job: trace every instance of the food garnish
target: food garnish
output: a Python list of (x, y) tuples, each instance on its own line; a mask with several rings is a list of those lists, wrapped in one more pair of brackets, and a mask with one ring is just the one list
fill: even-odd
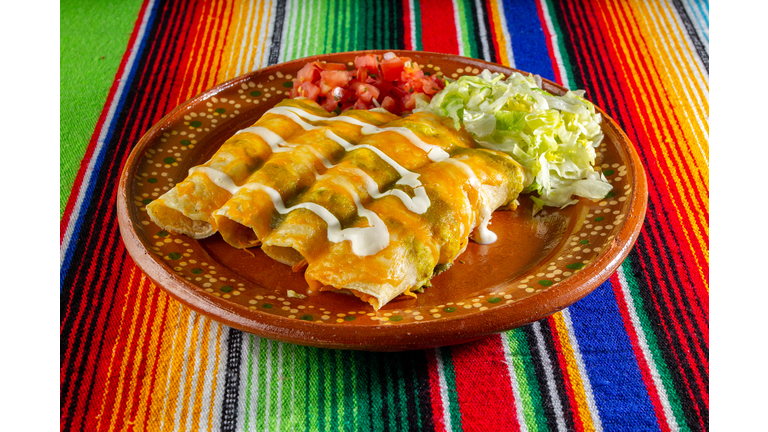
[(481, 146), (507, 153), (523, 166), (533, 179), (523, 192), (538, 192), (538, 197), (530, 196), (535, 203), (534, 214), (545, 206), (563, 207), (577, 202), (572, 195), (596, 200), (604, 198), (612, 188), (603, 175), (594, 170), (595, 150), (604, 139), (600, 128), (601, 116), (595, 110), (594, 105), (582, 97), (584, 91), (569, 91), (562, 96), (556, 96), (542, 89), (538, 77), (512, 73), (509, 77), (485, 70), (477, 76), (463, 76), (451, 82), (430, 100), (418, 98), (416, 111), (428, 111), (453, 118), (455, 128), (464, 127)]

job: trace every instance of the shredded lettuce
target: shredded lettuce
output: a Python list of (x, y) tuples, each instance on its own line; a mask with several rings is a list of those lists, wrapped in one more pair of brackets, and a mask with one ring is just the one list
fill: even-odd
[(544, 206), (563, 207), (578, 202), (573, 196), (597, 200), (604, 198), (612, 188), (604, 176), (593, 168), (597, 149), (604, 137), (600, 128), (601, 117), (592, 104), (582, 97), (583, 92), (569, 91), (564, 96), (555, 96), (540, 88), (540, 78), (513, 73), (510, 77), (485, 70), (477, 76), (462, 76), (456, 81), (448, 81), (445, 88), (428, 101), (424, 98), (417, 99), (416, 111), (428, 111), (452, 118), (456, 128), (464, 127), (481, 146), (510, 154), (526, 170), (527, 184), (524, 192), (537, 192), (539, 196), (533, 197), (535, 214)]

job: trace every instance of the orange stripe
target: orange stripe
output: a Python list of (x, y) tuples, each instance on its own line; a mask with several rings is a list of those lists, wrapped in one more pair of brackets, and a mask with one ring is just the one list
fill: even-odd
[(494, 27), (496, 36), (498, 40), (498, 46), (499, 62), (508, 67), (510, 64), (506, 47), (507, 42), (504, 35), (499, 14), (498, 4), (496, 0), (493, 0), (489, 2), (490, 4), (490, 10), (492, 18), (492, 23)]
[[(194, 400), (191, 397), (192, 384), (195, 364), (198, 360), (198, 354), (197, 345), (200, 338), (200, 315), (194, 314), (192, 324), (192, 337), (189, 343), (190, 347), (188, 354), (185, 359), (186, 366), (186, 370), (184, 378), (184, 390), (177, 393), (185, 395), (182, 402), (182, 406), (180, 416), (182, 422), (179, 431), (186, 431), (186, 418), (189, 411), (189, 402)], [(180, 367), (178, 370), (180, 375), (184, 369)]]
[(184, 355), (186, 342), (188, 338), (188, 333), (192, 324), (191, 316), (192, 312), (181, 304), (177, 304), (180, 311), (178, 331), (176, 332), (172, 347), (168, 347), (168, 350), (173, 352), (169, 360), (169, 371), (161, 377), (169, 376), (168, 377), (164, 391), (165, 397), (164, 409), (162, 414), (163, 422), (163, 429), (171, 430), (175, 428), (175, 417), (180, 391), (181, 371), (186, 360)]
[[(105, 392), (102, 396), (101, 406), (100, 406), (97, 417), (98, 418), (97, 429), (101, 429), (101, 425), (105, 407), (107, 400), (114, 402), (113, 395), (108, 392), (113, 375), (113, 367), (117, 354), (117, 350), (113, 349), (110, 359), (110, 365), (107, 372), (107, 377), (104, 386)], [(120, 323), (117, 330), (118, 340), (114, 343), (118, 346), (119, 338), (124, 334), (123, 325), (126, 324), (125, 317), (129, 306), (129, 302), (124, 302), (119, 321)], [(138, 272), (137, 266), (133, 266), (129, 277), (128, 286), (132, 286), (135, 277)], [(118, 378), (123, 376), (121, 373)], [(123, 362), (126, 360), (123, 356)], [(123, 367), (123, 363), (121, 363), (121, 368)], [(113, 402), (113, 407), (115, 406)]]
[(582, 422), (585, 431), (595, 431), (595, 427), (592, 421), (592, 415), (589, 409), (582, 379), (574, 353), (573, 348), (570, 343), (570, 337), (561, 312), (558, 312), (552, 316), (555, 324), (562, 349), (562, 353), (566, 363), (566, 372), (568, 375), (578, 410), (578, 414)]
[[(147, 332), (150, 336), (150, 342), (146, 351), (147, 355), (146, 370), (151, 372), (145, 375), (141, 383), (141, 392), (139, 398), (138, 410), (136, 414), (134, 423), (137, 425), (146, 425), (147, 421), (146, 417), (149, 406), (145, 403), (148, 399), (152, 384), (153, 375), (151, 371), (157, 371), (158, 367), (157, 349), (161, 341), (161, 335), (165, 334), (163, 328), (166, 324), (165, 315), (169, 305), (168, 301), (169, 297), (166, 293), (159, 290), (151, 281), (149, 284), (153, 294), (159, 296), (158, 300), (157, 313), (154, 321), (148, 328)], [(156, 383), (159, 376), (155, 373), (154, 378)]]
[[(642, 47), (637, 44), (629, 44), (621, 32), (615, 32), (614, 36), (623, 51), (622, 55), (628, 61), (618, 63), (625, 75), (631, 79), (640, 80), (634, 84), (639, 88), (643, 88), (646, 82), (660, 82), (662, 88), (668, 84), (665, 79), (644, 68), (638, 67)], [(692, 251), (696, 243), (701, 250), (707, 250), (708, 246), (704, 236), (708, 236), (708, 224), (702, 215), (703, 211), (696, 203), (692, 203), (694, 208), (689, 205), (684, 205), (682, 212), (678, 200), (670, 200), (675, 212), (681, 221), (686, 219), (683, 214), (687, 216), (688, 220), (698, 220), (707, 232), (703, 235), (698, 229), (693, 228), (693, 236), (690, 232), (691, 228), (686, 224), (682, 224), (681, 229)], [(665, 122), (659, 122), (652, 116), (640, 116), (640, 123), (648, 137), (668, 136), (676, 138), (680, 138), (678, 134), (670, 130)], [(634, 104), (636, 112), (644, 112), (649, 108), (659, 113), (667, 113), (675, 108), (668, 106), (659, 106), (655, 101), (651, 101), (645, 93), (636, 94), (631, 87), (629, 93)], [(688, 178), (681, 176), (684, 180), (686, 186), (681, 185), (678, 179), (673, 178), (674, 188), (681, 197), (685, 197), (692, 190), (697, 190), (701, 196), (704, 203), (708, 208), (708, 199), (698, 184), (691, 184)], [(677, 154), (672, 155), (666, 145), (659, 149), (655, 146), (651, 146), (651, 150), (656, 160), (666, 165), (670, 165), (673, 159), (677, 159)], [(633, 14), (623, 2), (615, 2), (612, 6), (606, 8), (609, 12), (613, 27), (621, 28), (623, 23), (628, 21), (618, 20), (614, 9), (623, 11), (628, 14)], [(672, 168), (662, 169), (664, 185), (667, 189), (674, 189), (668, 177), (680, 170), (672, 164)], [(707, 279), (703, 268), (699, 266), (698, 271), (708, 291)], [(689, 169), (694, 173), (701, 170), (703, 164), (698, 164), (694, 162), (694, 166)], [(651, 53), (643, 53), (650, 62), (659, 55)], [(627, 31), (641, 35), (636, 29), (625, 27)], [(693, 242), (691, 236), (696, 238), (697, 242)], [(708, 262), (708, 254), (704, 254)], [(701, 175), (707, 175), (705, 170)], [(625, 70), (628, 66), (629, 71)]]
[[(209, 353), (210, 335), (212, 324), (211, 320), (203, 317), (202, 322), (203, 329), (200, 353), (200, 366), (199, 364), (196, 386), (196, 391), (193, 399), (192, 422), (193, 425), (198, 425), (200, 421), (200, 417), (202, 409), (202, 398), (205, 391), (206, 374), (210, 372), (208, 369)], [(213, 373), (215, 374), (215, 369)]]

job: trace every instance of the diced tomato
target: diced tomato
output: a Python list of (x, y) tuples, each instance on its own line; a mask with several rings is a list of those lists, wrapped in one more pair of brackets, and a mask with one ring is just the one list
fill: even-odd
[(354, 62), (357, 69), (362, 69), (366, 70), (369, 74), (373, 74), (375, 75), (379, 73), (378, 64), (377, 58), (370, 54), (362, 56), (357, 56)]
[(321, 72), (321, 80), (329, 86), (332, 87), (345, 87), (349, 82), (351, 78), (349, 72), (338, 70), (328, 70)]
[(397, 81), (401, 76), (401, 72), (403, 71), (404, 63), (399, 57), (395, 57), (390, 59), (382, 61), (381, 66), (383, 76), (384, 80), (389, 81)]
[(321, 69), (326, 70), (337, 70), (346, 71), (346, 67), (344, 64), (338, 63), (329, 63), (317, 62), (317, 63)]
[(309, 63), (302, 68), (298, 73), (297, 76), (300, 84), (307, 82), (312, 82), (317, 81), (320, 77), (320, 71), (316, 64), (317, 63)]
[(403, 105), (405, 110), (413, 110), (415, 107), (415, 93), (406, 93), (402, 98)]
[(301, 95), (310, 99), (317, 101), (320, 92), (320, 88), (310, 82), (306, 82), (301, 84), (300, 91)]
[(389, 96), (385, 96), (381, 104), (381, 107), (387, 110), (387, 111), (394, 112), (396, 107), (396, 103), (394, 99)]
[(409, 58), (386, 54), (387, 60), (371, 54), (366, 54), (355, 59), (355, 70), (347, 71), (345, 64), (335, 63), (314, 62), (304, 66), (297, 75), (290, 93), (290, 97), (306, 97), (314, 100), (329, 112), (341, 109), (342, 112), (351, 109), (369, 109), (379, 106), (395, 114), (415, 108), (415, 95), (421, 93), (432, 96), (445, 86), (441, 77), (425, 75), (419, 66)]
[(339, 102), (338, 102), (331, 97), (332, 98), (327, 98), (321, 105), (326, 111), (331, 112), (332, 112), (338, 108), (339, 104)]

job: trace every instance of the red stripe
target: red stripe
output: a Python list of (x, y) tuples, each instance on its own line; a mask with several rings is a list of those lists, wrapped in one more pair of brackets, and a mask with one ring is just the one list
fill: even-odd
[(553, 38), (547, 25), (541, 3), (542, 0), (536, 0), (536, 6), (542, 30), (545, 36), (545, 40), (556, 82), (562, 85), (564, 81), (563, 80), (562, 72), (557, 62), (557, 59), (552, 42), (553, 42)]
[(451, 347), (451, 356), (454, 369), (457, 394), (462, 417), (462, 430), (467, 431), (487, 432), (491, 430), (516, 431), (521, 429), (518, 423), (514, 397), (507, 365), (501, 342), (500, 335), (494, 335), (474, 342)]
[[(197, 55), (190, 55), (185, 58), (186, 64), (184, 71), (182, 74), (182, 80), (179, 86), (185, 96), (183, 101), (179, 101), (177, 105), (194, 95), (190, 90), (194, 87), (194, 83), (198, 77), (197, 70), (189, 70), (194, 67), (195, 59), (199, 59), (203, 67), (208, 63), (207, 58), (212, 53), (203, 49), (209, 41), (213, 34), (219, 28), (214, 25), (206, 31), (205, 26), (207, 22), (213, 20), (220, 24), (222, 19), (208, 18), (213, 12), (213, 5), (210, 1), (205, 1), (198, 19), (193, 20), (196, 24), (195, 35), (189, 52)], [(203, 37), (196, 37), (200, 35), (199, 30), (203, 31)]]
[(558, 330), (555, 321), (552, 317), (545, 318), (545, 321), (551, 334), (554, 347), (554, 353), (563, 377), (564, 385), (570, 407), (573, 414), (574, 424), (575, 430), (580, 431), (584, 431), (584, 426), (578, 406), (567, 364), (563, 354), (563, 348)]
[[(703, 248), (693, 247), (684, 252), (682, 258), (686, 260), (683, 268), (698, 268), (707, 261)], [(646, 164), (646, 170), (650, 171), (649, 175), (650, 185), (663, 184), (663, 172), (678, 172), (678, 168), (674, 166), (668, 166), (665, 171), (661, 170), (660, 162), (666, 164), (668, 160), (658, 160), (653, 164)], [(649, 197), (657, 201), (660, 199), (660, 208), (670, 209), (674, 208), (673, 201), (684, 203), (687, 199), (674, 190), (672, 197), (665, 189), (665, 193), (653, 194)], [(647, 93), (658, 106), (664, 106), (664, 100), (655, 92), (641, 92), (637, 85), (643, 85), (627, 78), (626, 82), (630, 83), (637, 94)], [(685, 239), (679, 218), (670, 218), (669, 222), (676, 238)], [(634, 33), (642, 34), (635, 21), (626, 16), (622, 16), (624, 23), (634, 23), (635, 27), (633, 33), (624, 37), (630, 37), (637, 45), (645, 45), (645, 41), (635, 41)], [(695, 298), (708, 302), (708, 293), (702, 284), (696, 284)], [(663, 110), (652, 110), (648, 113), (633, 113), (636, 117), (629, 118), (640, 118), (639, 115), (645, 116), (652, 115), (659, 124), (663, 122), (658, 116), (664, 114)], [(707, 205), (699, 201), (696, 209), (703, 213), (701, 218), (708, 218)], [(649, 65), (644, 62), (645, 56), (639, 56), (643, 60), (641, 66), (647, 70), (655, 72), (656, 77), (660, 76), (654, 65)], [(666, 237), (671, 238), (670, 230), (666, 229), (668, 224), (666, 220), (662, 225)], [(706, 231), (705, 227), (700, 223), (692, 228), (701, 233)], [(651, 144), (657, 141), (646, 137), (645, 142)], [(687, 152), (690, 150), (678, 147), (678, 152)], [(702, 322), (702, 328), (708, 328), (708, 322)], [(685, 167), (687, 176), (691, 177), (690, 171)], [(624, 27), (618, 29), (624, 33)], [(702, 312), (708, 315), (707, 310)], [(701, 222), (698, 218), (694, 221)], [(667, 118), (666, 124), (670, 123)], [(618, 12), (623, 13), (619, 8)], [(605, 14), (601, 10), (601, 15)], [(675, 127), (679, 129), (679, 124)], [(673, 144), (677, 144), (676, 140)]]
[(662, 406), (659, 394), (651, 375), (651, 371), (648, 363), (643, 353), (633, 324), (630, 317), (628, 307), (621, 289), (621, 285), (617, 275), (615, 272), (610, 279), (618, 307), (624, 322), (626, 332), (630, 340), (642, 378), (647, 390), (649, 398), (653, 406), (660, 428), (664, 431), (669, 431), (668, 420)]
[(428, 373), (433, 419), (436, 431), (446, 431), (446, 426), (444, 420), (444, 408), (442, 403), (441, 388), (439, 377), (438, 365), (436, 356), (437, 354), (435, 349), (429, 349), (426, 353)]
[[(694, 393), (682, 364), (682, 362), (674, 345), (667, 321), (668, 319), (672, 321), (672, 325), (676, 330), (679, 328), (672, 314), (667, 314), (662, 311), (656, 293), (653, 289), (647, 290), (651, 295), (659, 322), (666, 335), (666, 338), (670, 346), (669, 354), (673, 356), (675, 360), (674, 364), (666, 365), (670, 368), (676, 366), (690, 397), (692, 401), (696, 400)], [(652, 247), (649, 243), (647, 235), (641, 235), (639, 241), (645, 242), (644, 246), (650, 253), (647, 259), (653, 262), (657, 259), (654, 255)], [(652, 286), (651, 275), (646, 264), (646, 260), (642, 256), (640, 260), (646, 280), (646, 286)], [(698, 404), (694, 403), (693, 406), (696, 412), (702, 427), (704, 427), (704, 422)], [(691, 365), (691, 369), (695, 369), (695, 363), (692, 363), (689, 358), (689, 365)], [(676, 332), (679, 340), (680, 338), (680, 333)], [(705, 395), (704, 400), (708, 399)]]
[(120, 63), (100, 116), (99, 117), (85, 153), (81, 161), (80, 166), (72, 187), (60, 224), (60, 244), (63, 242), (64, 236), (70, 221), (83, 179), (89, 163), (93, 155), (101, 130), (104, 125), (109, 109), (113, 102), (120, 83), (120, 78), (124, 74), (126, 65), (133, 50), (131, 49), (134, 45), (140, 29), (142, 20), (146, 12), (148, 1), (145, 0), (141, 7), (132, 33), (127, 44), (127, 48)]
[(437, 52), (451, 54), (458, 54), (458, 44), (453, 3), (449, 0), (431, 0), (420, 2), (421, 16), (421, 25), (422, 45), (423, 51)]
[(404, 38), (404, 46), (406, 50), (414, 50), (414, 42), (411, 37), (412, 18), (410, 12), (410, 4), (409, 0), (403, 0), (402, 3), (403, 12)]
[[(637, 119), (651, 116), (655, 118), (657, 123), (672, 124), (672, 129), (680, 129), (676, 117), (667, 117), (665, 110), (649, 110), (649, 112), (627, 112), (628, 108), (633, 110), (637, 108), (634, 104), (630, 106), (623, 104), (619, 109), (614, 108), (609, 112), (620, 112), (623, 124), (630, 125), (646, 139), (637, 140), (638, 144), (647, 143), (652, 146), (659, 140), (645, 136), (642, 126)], [(606, 79), (608, 75), (593, 75), (592, 82), (614, 84), (618, 86), (629, 85), (634, 90), (633, 94), (644, 94), (653, 99), (657, 106), (664, 107), (666, 102), (655, 92), (640, 91), (634, 77), (624, 75), (619, 68), (615, 68), (611, 70), (616, 74), (618, 83), (614, 83), (612, 79)], [(572, 11), (573, 16), (584, 16), (589, 22), (590, 28), (600, 28), (603, 34), (611, 34), (617, 31), (624, 33), (627, 38), (633, 41), (635, 46), (642, 46), (646, 45), (645, 41), (635, 41), (634, 34), (642, 34), (637, 27), (632, 34), (625, 34), (626, 29), (622, 26), (615, 28), (606, 22), (592, 20), (598, 14), (593, 11)], [(646, 169), (650, 171), (651, 186), (663, 183), (663, 172), (680, 172), (679, 166), (669, 166), (669, 161), (663, 159), (651, 164), (646, 164)], [(687, 197), (683, 197), (673, 188), (672, 192), (665, 190), (665, 193), (651, 194), (650, 199), (659, 201), (660, 208), (674, 209), (674, 202), (684, 202), (688, 201)], [(697, 268), (702, 263), (706, 262), (706, 258), (700, 248), (693, 248), (682, 255), (687, 262), (684, 268)], [(614, 49), (607, 52), (600, 50), (597, 59), (611, 58), (610, 62), (595, 61), (598, 65), (604, 62), (607, 66), (624, 64), (625, 58)], [(670, 218), (675, 238), (684, 239), (683, 229), (678, 218)], [(644, 56), (639, 56), (643, 63), (639, 66), (660, 76), (654, 64), (646, 64)], [(705, 228), (701, 224), (701, 218), (694, 218), (694, 230), (704, 232)], [(696, 209), (705, 211), (706, 205), (701, 202), (698, 195), (694, 195)], [(685, 174), (682, 178), (689, 178), (693, 176), (686, 164), (682, 164)], [(666, 220), (663, 226), (667, 238), (674, 235), (668, 230)], [(633, 23), (632, 17), (623, 16), (623, 23)], [(579, 41), (590, 38), (589, 33), (580, 34)], [(699, 291), (697, 297), (702, 298), (707, 297), (708, 293)], [(641, 145), (639, 150), (648, 157), (652, 157)], [(623, 94), (630, 94), (626, 89), (616, 89)], [(677, 147), (679, 152), (687, 152), (690, 150)], [(660, 163), (668, 167), (662, 172)], [(600, 15), (604, 17), (605, 13), (601, 8)], [(622, 13), (621, 9), (617, 7), (618, 13)], [(697, 253), (693, 257), (690, 252)], [(658, 117), (665, 116), (664, 120)], [(601, 100), (600, 104), (605, 103)], [(706, 217), (705, 213), (702, 218)]]
[[(664, 233), (664, 243), (658, 244), (669, 244), (672, 237), (681, 238), (682, 227), (677, 224), (678, 220), (670, 220), (671, 223), (661, 223), (660, 226)], [(706, 333), (708, 333), (708, 325), (707, 318), (703, 316), (702, 311), (693, 304), (694, 308), (693, 313), (699, 328)], [(671, 274), (672, 266), (680, 266), (681, 263), (672, 263), (668, 262), (670, 256), (666, 254), (662, 257), (664, 262), (666, 274)], [(688, 299), (692, 300), (697, 298), (702, 294), (690, 290), (690, 284), (683, 284), (688, 294)], [(683, 319), (691, 335), (696, 333), (687, 314), (683, 313)], [(696, 344), (700, 359), (704, 364), (708, 364), (705, 354), (701, 350), (698, 344)], [(692, 268), (700, 263), (690, 263), (691, 255), (683, 252), (682, 257), (689, 264), (693, 264), (693, 267), (681, 267), (684, 268)], [(613, 64), (618, 64), (618, 57), (616, 53), (612, 51), (607, 54), (615, 61)], [(607, 28), (607, 24), (603, 22), (595, 23), (596, 27), (602, 28), (606, 31), (611, 31)], [(682, 296), (675, 290), (676, 295), (677, 304), (683, 304)], [(655, 226), (650, 229), (656, 238), (660, 237)], [(663, 202), (664, 208), (671, 208), (671, 202)], [(676, 167), (670, 167), (666, 172), (676, 172)], [(582, 15), (596, 16), (598, 14), (590, 13), (582, 13)], [(676, 229), (674, 233), (669, 230), (669, 225)], [(702, 298), (706, 301), (708, 295)], [(653, 198), (659, 194), (652, 194)], [(674, 260), (674, 254), (671, 258)], [(636, 115), (634, 118), (638, 118)]]

